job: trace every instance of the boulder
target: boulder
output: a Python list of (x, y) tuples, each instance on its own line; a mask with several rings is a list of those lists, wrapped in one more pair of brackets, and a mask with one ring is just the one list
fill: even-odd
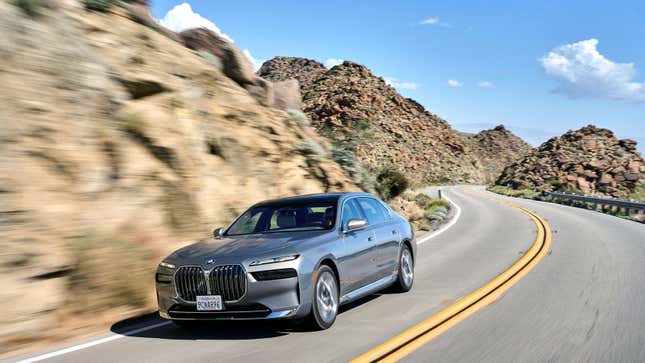
[(196, 29), (192, 29), (181, 32), (179, 36), (187, 47), (193, 50), (203, 50), (212, 54), (221, 60), (224, 74), (236, 82), (241, 85), (255, 84), (256, 79), (251, 62), (236, 45), (215, 32), (205, 28), (200, 28)]
[(274, 102), (274, 95), (273, 86), (271, 82), (267, 81), (260, 77), (256, 77), (253, 83), (244, 85), (244, 87), (250, 94), (254, 98), (263, 106), (272, 106)]
[(626, 180), (631, 181), (637, 181), (641, 178), (640, 177), (639, 173), (633, 173), (629, 172), (631, 173), (625, 173), (624, 176)]
[(600, 178), (599, 183), (601, 185), (611, 185), (614, 180), (614, 179), (611, 174), (605, 173), (603, 173)]
[(584, 178), (580, 177), (577, 180), (577, 186), (583, 193), (587, 193), (590, 192), (590, 184)]
[(295, 109), (299, 110), (302, 106), (299, 82), (295, 79), (289, 79), (289, 80), (274, 82), (273, 85), (273, 107), (283, 110), (291, 109)]

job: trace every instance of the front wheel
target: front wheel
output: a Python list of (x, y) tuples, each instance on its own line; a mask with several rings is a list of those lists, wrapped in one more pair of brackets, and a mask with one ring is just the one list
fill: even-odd
[(312, 310), (310, 317), (310, 321), (311, 325), (314, 329), (321, 330), (327, 329), (332, 326), (335, 321), (338, 309), (339, 301), (339, 290), (336, 282), (336, 278), (332, 269), (324, 265), (318, 269), (316, 280), (314, 287)]
[(403, 245), (400, 255), (399, 262), (398, 275), (397, 280), (394, 285), (395, 289), (400, 292), (405, 292), (409, 291), (412, 287), (414, 280), (414, 263), (410, 249), (407, 245)]

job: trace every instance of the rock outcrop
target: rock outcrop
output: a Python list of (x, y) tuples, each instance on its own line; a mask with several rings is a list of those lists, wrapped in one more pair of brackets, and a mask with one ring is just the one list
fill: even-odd
[[(522, 157), (530, 148), (507, 130), (496, 130), (474, 136), (463, 135), (453, 130), (446, 121), (428, 111), (414, 100), (403, 97), (380, 77), (375, 76), (363, 65), (347, 61), (328, 70), (320, 63), (314, 60), (290, 57), (277, 57), (264, 63), (258, 72), (261, 77), (275, 82), (296, 79), (300, 83), (303, 100), (303, 110), (308, 116), (320, 134), (330, 139), (336, 148), (350, 153), (366, 168), (374, 169), (393, 164), (405, 171), (409, 178), (415, 182), (432, 182), (436, 183), (455, 182), (480, 183), (492, 181), (503, 169), (502, 163)], [(513, 146), (507, 149), (505, 139)], [(484, 145), (490, 141), (492, 145)]]
[(186, 46), (206, 58), (215, 57), (217, 65), (219, 66), (224, 74), (248, 90), (251, 95), (263, 105), (268, 106), (272, 105), (273, 101), (273, 96), (272, 85), (265, 80), (255, 75), (251, 61), (245, 55), (234, 43), (209, 29), (203, 28), (197, 28), (181, 32), (179, 36)]
[[(0, 2), (0, 99), (0, 225), (0, 283), (4, 292), (0, 301), (0, 345), (3, 351), (42, 337), (84, 333), (83, 327), (114, 322), (115, 316), (103, 317), (115, 308), (122, 319), (141, 311), (154, 311), (153, 272), (163, 255), (187, 241), (209, 236), (213, 227), (224, 225), (250, 204), (265, 199), (304, 193), (357, 189), (336, 163), (326, 158), (330, 146), (309, 127), (298, 123), (288, 113), (260, 105), (241, 84), (256, 77), (250, 72), (242, 72), (243, 79), (221, 71), (210, 62), (158, 30), (132, 20), (127, 9), (115, 6), (104, 12), (87, 11), (77, 1), (65, 1), (44, 9), (36, 18), (28, 15), (12, 2)], [(317, 146), (315, 158), (303, 151), (302, 144)]]
[(575, 131), (569, 131), (562, 136), (551, 138), (520, 161), (507, 167), (497, 180), (496, 184), (517, 189), (527, 188), (543, 190), (572, 192), (583, 194), (625, 198), (640, 188), (645, 180), (645, 162), (636, 149), (636, 142), (628, 139), (618, 140), (610, 130), (590, 125)]
[(462, 134), (463, 138), (462, 141), (468, 147), (470, 152), (477, 156), (479, 163), (485, 169), (485, 178), (483, 182), (492, 184), (505, 168), (513, 163), (518, 161), (531, 152), (532, 148), (529, 144), (511, 132), (502, 125), (499, 125), (489, 130), (483, 130), (476, 134)]

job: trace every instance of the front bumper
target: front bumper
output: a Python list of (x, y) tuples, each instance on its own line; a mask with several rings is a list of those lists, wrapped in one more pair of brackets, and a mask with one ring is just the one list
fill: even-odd
[(302, 304), (299, 277), (293, 277), (259, 281), (255, 279), (252, 273), (262, 270), (270, 270), (288, 267), (295, 267), (291, 262), (272, 264), (270, 268), (264, 267), (245, 269), (247, 281), (247, 289), (245, 294), (240, 300), (233, 302), (224, 302), (224, 309), (220, 311), (197, 311), (195, 302), (185, 301), (179, 297), (174, 285), (174, 279), (170, 282), (156, 284), (159, 309), (160, 316), (167, 319), (180, 320), (244, 320), (298, 318), (307, 314), (311, 304)]

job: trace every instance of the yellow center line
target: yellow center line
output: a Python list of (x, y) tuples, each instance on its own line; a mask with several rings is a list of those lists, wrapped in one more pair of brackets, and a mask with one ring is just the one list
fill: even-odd
[[(487, 283), (460, 300), (434, 315), (372, 349), (353, 359), (350, 363), (376, 362), (394, 362), (399, 360), (416, 350), (437, 336), (446, 331), (485, 306), (495, 301), (506, 291), (528, 273), (547, 253), (551, 244), (551, 231), (547, 222), (536, 214), (526, 209), (508, 202), (493, 198), (477, 193), (481, 197), (516, 209), (529, 216), (537, 228), (537, 235), (533, 244), (513, 265)], [(465, 190), (470, 194), (474, 194)]]

